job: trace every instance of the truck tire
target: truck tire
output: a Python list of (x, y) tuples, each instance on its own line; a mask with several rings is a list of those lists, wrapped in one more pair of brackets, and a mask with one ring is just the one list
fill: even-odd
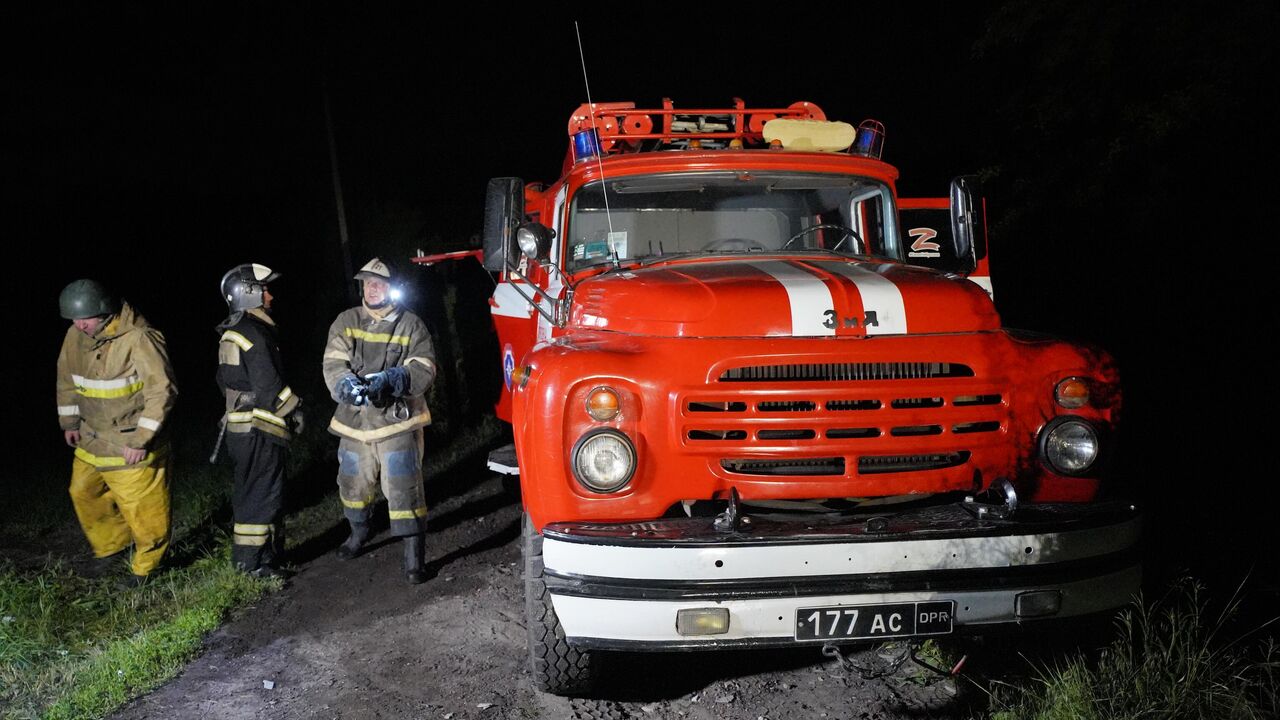
[(533, 530), (529, 517), (524, 515), (522, 525), (522, 546), (524, 562), (525, 604), (530, 674), (535, 688), (552, 694), (572, 696), (585, 694), (593, 688), (598, 657), (594, 657), (592, 652), (570, 646), (567, 642), (543, 578), (542, 536)]

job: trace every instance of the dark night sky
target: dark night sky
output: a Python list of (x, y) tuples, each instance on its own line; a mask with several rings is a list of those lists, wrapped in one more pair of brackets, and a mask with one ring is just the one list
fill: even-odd
[[(1275, 95), (1277, 10), (1257, 1), (1185, 15), (1157, 3), (1009, 2), (848, 11), (818, 22), (747, 16), (702, 6), (686, 12), (649, 9), (581, 19), (593, 98), (655, 105), (666, 95), (679, 106), (716, 105), (739, 95), (755, 106), (814, 100), (836, 119), (880, 118), (888, 128), (886, 159), (903, 170), (902, 194), (941, 195), (953, 175), (981, 171), (988, 179), (997, 306), (1008, 324), (1060, 333), (1100, 344), (1117, 354), (1127, 383), (1124, 471), (1150, 490), (1170, 488), (1160, 521), (1167, 527), (1239, 511), (1230, 498), (1265, 492), (1276, 472), (1263, 461), (1268, 428), (1244, 421), (1244, 408), (1269, 405), (1276, 383), (1256, 339), (1277, 325), (1261, 307), (1273, 285), (1261, 266), (1272, 257), (1264, 208), (1274, 204), (1276, 143), (1257, 104)], [(305, 3), (141, 7), (105, 3), (55, 6), (7, 20), (14, 56), (7, 64), (7, 243), (19, 283), (6, 285), (8, 303), (31, 321), (21, 337), (24, 384), (18, 416), (36, 437), (10, 482), (56, 479), (65, 460), (53, 416), (53, 363), (65, 324), (56, 314), (56, 293), (73, 278), (95, 275), (115, 284), (169, 335), (189, 414), (213, 401), (213, 327), (225, 314), (215, 286), (228, 266), (251, 259), (282, 270), (280, 315), (298, 373), (317, 376), (323, 329), (346, 301), (325, 138), (322, 87), (328, 87), (356, 263), (378, 252), (402, 261), (408, 248), (456, 249), (479, 230), (485, 179), (505, 174), (553, 181), (565, 152), (567, 117), (585, 98), (571, 17), (499, 19), (495, 10), (446, 24), (428, 10), (315, 10)]]

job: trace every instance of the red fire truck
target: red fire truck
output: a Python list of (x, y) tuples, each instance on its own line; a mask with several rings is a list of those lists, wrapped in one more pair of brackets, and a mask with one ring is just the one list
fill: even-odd
[(983, 200), (969, 177), (953, 181), (948, 199), (899, 199), (896, 169), (882, 160), (883, 125), (833, 122), (813, 103), (754, 109), (735, 99), (727, 109), (636, 108), (632, 103), (583, 104), (568, 120), (569, 147), (560, 179), (548, 185), (501, 177), (488, 184), (484, 263), (500, 277), (490, 303), (503, 351), (505, 387), (497, 412), (514, 427), (514, 457), (494, 465), (520, 475), (525, 517), (523, 542), (530, 663), (535, 686), (561, 695), (585, 692), (599, 676), (601, 652), (818, 645), (938, 636), (1103, 614), (1126, 604), (1139, 587), (1139, 513), (1130, 503), (1101, 499), (1103, 472), (1114, 441), (1120, 394), (1114, 361), (1102, 350), (1002, 326), (991, 297)]

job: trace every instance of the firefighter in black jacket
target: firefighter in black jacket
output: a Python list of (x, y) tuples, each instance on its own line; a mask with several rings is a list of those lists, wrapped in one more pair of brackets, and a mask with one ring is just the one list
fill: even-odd
[(234, 526), (232, 560), (238, 570), (261, 577), (282, 575), (276, 567), (284, 548), (282, 513), (287, 446), (292, 435), (302, 430), (301, 401), (284, 381), (276, 325), (269, 314), (273, 298), (267, 286), (280, 275), (260, 264), (242, 264), (225, 273), (220, 288), (232, 314), (217, 328), (220, 334), (217, 381), (225, 396), (224, 435), (234, 468), (233, 513)]

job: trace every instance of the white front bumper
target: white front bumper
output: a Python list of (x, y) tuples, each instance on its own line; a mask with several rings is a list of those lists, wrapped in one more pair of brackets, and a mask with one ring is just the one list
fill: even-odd
[[(860, 605), (953, 600), (955, 632), (1003, 624), (1083, 616), (1116, 609), (1130, 602), (1139, 589), (1142, 574), (1133, 553), (1140, 533), (1139, 518), (1116, 524), (1073, 531), (942, 538), (913, 538), (872, 542), (770, 543), (766, 542), (682, 545), (573, 538), (554, 534), (544, 537), (543, 558), (554, 609), (571, 643), (601, 647), (640, 647), (665, 648), (813, 642), (796, 640), (797, 609), (821, 606)], [(677, 611), (694, 608), (726, 608), (730, 613), (727, 633), (689, 637), (676, 632)], [(1018, 595), (1036, 591), (1059, 594), (1061, 607), (1051, 614), (1020, 618), (1017, 609)]]

